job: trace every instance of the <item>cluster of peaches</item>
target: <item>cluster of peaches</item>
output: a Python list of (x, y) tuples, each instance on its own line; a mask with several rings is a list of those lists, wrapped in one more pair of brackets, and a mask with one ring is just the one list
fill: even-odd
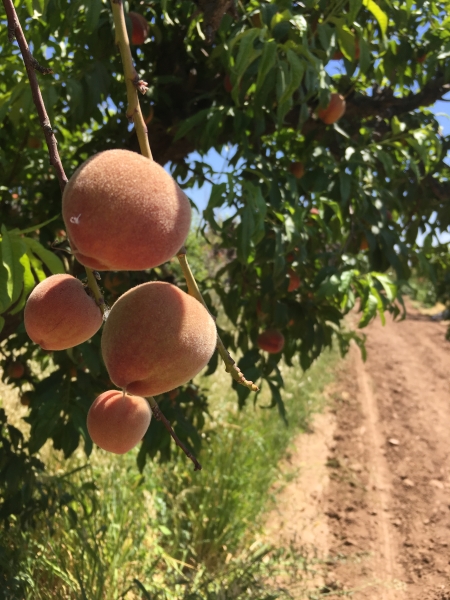
[[(161, 282), (149, 282), (130, 289), (115, 302), (105, 322), (101, 342), (102, 356), (112, 383), (122, 390), (106, 391), (96, 398), (88, 412), (87, 427), (92, 440), (103, 449), (120, 454), (132, 449), (142, 438), (150, 424), (151, 409), (144, 397), (163, 394), (189, 381), (208, 363), (216, 347), (217, 333), (213, 318), (202, 304), (175, 286)], [(138, 154), (123, 150), (108, 150), (92, 157), (80, 166), (70, 179), (63, 193), (62, 213), (72, 251), (77, 260), (88, 268), (101, 271), (143, 270), (155, 267), (171, 259), (183, 245), (190, 227), (191, 211), (188, 199), (171, 176), (158, 164)], [(103, 319), (101, 308), (80, 281), (72, 275), (52, 275), (38, 284), (29, 297), (24, 312), (25, 328), (30, 338), (46, 350), (68, 349), (89, 339), (100, 329)]]

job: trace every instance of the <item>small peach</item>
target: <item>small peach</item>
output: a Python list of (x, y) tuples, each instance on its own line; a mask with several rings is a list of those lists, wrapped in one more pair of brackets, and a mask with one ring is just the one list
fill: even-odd
[(344, 114), (346, 109), (346, 105), (345, 98), (341, 95), (337, 93), (333, 93), (331, 96), (329, 105), (324, 109), (318, 110), (318, 117), (326, 124), (332, 124), (338, 121)]
[(116, 454), (124, 454), (136, 446), (143, 437), (149, 426), (151, 418), (151, 411), (148, 403), (144, 398), (130, 395), (118, 390), (111, 390), (103, 393), (96, 398), (88, 413), (87, 420), (87, 428), (93, 442), (103, 449)]
[(73, 347), (91, 338), (101, 326), (103, 320), (101, 311), (92, 297), (88, 295), (80, 281), (71, 275), (63, 274), (58, 274), (49, 277), (38, 284), (31, 293), (27, 301), (24, 312), (24, 323), (27, 333), (31, 339), (45, 350), (61, 350)]
[(268, 329), (262, 333), (258, 336), (257, 343), (259, 348), (270, 353), (276, 354), (282, 351), (285, 341), (283, 334), (279, 330), (275, 329)]

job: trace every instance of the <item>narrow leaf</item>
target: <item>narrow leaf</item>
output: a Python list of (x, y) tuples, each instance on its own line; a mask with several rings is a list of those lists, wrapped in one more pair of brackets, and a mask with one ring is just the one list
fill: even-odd
[(363, 0), (364, 6), (370, 11), (377, 21), (380, 27), (383, 37), (386, 33), (388, 22), (388, 18), (386, 14), (374, 0)]
[(256, 83), (256, 92), (260, 89), (267, 75), (271, 68), (275, 65), (277, 48), (277, 44), (273, 41), (267, 41), (264, 45), (260, 61), (258, 67), (258, 73)]
[(63, 264), (61, 260), (52, 252), (44, 248), (40, 243), (35, 240), (31, 238), (25, 237), (23, 240), (31, 251), (38, 256), (41, 261), (45, 264), (52, 274), (62, 274), (65, 272)]

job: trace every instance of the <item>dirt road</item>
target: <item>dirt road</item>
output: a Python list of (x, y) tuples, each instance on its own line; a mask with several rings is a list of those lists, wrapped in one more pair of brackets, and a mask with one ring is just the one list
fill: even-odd
[[(355, 599), (382, 600), (450, 600), (450, 343), (445, 340), (446, 324), (435, 322), (411, 308), (405, 321), (398, 323), (388, 322), (384, 328), (378, 320), (366, 328), (368, 360), (363, 364), (358, 350), (354, 348), (344, 365), (330, 394), (330, 414), (319, 416), (313, 427), (315, 434), (300, 437), (292, 460), (300, 465), (300, 476), (283, 490), (274, 520), (278, 533), (284, 541), (295, 538), (297, 543), (311, 545), (326, 563), (322, 577), (322, 592), (333, 598), (347, 594)], [(312, 472), (305, 467), (309, 447), (316, 448), (319, 464)]]

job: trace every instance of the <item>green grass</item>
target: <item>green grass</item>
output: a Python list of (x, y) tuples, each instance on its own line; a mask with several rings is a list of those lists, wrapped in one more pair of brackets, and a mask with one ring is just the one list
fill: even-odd
[[(284, 591), (271, 589), (267, 581), (276, 581), (275, 574), (281, 571), (297, 569), (304, 559), (289, 550), (274, 552), (254, 542), (270, 506), (270, 486), (281, 476), (276, 466), (295, 436), (308, 428), (311, 414), (324, 406), (322, 390), (331, 380), (338, 358), (335, 353), (325, 353), (306, 375), (298, 368), (284, 369), (286, 403), (289, 421), (287, 427), (275, 411), (249, 406), (238, 413), (228, 374), (222, 371), (203, 383), (209, 388), (212, 417), (204, 433), (205, 443), (200, 458), (204, 470), (196, 473), (184, 455), (178, 453), (169, 464), (149, 463), (141, 477), (135, 465), (136, 450), (119, 458), (97, 450), (87, 466), (60, 480), (73, 498), (49, 524), (44, 519), (35, 530), (19, 534), (19, 528), (5, 532), (2, 541), (5, 555), (1, 567), (8, 569), (8, 583), (4, 585), (6, 598), (111, 600), (122, 598), (162, 598), (167, 600), (241, 598), (267, 599), (288, 597)], [(268, 404), (269, 396), (263, 389), (257, 404)], [(70, 469), (81, 467), (82, 459), (70, 460)], [(56, 470), (56, 462), (48, 466)]]

